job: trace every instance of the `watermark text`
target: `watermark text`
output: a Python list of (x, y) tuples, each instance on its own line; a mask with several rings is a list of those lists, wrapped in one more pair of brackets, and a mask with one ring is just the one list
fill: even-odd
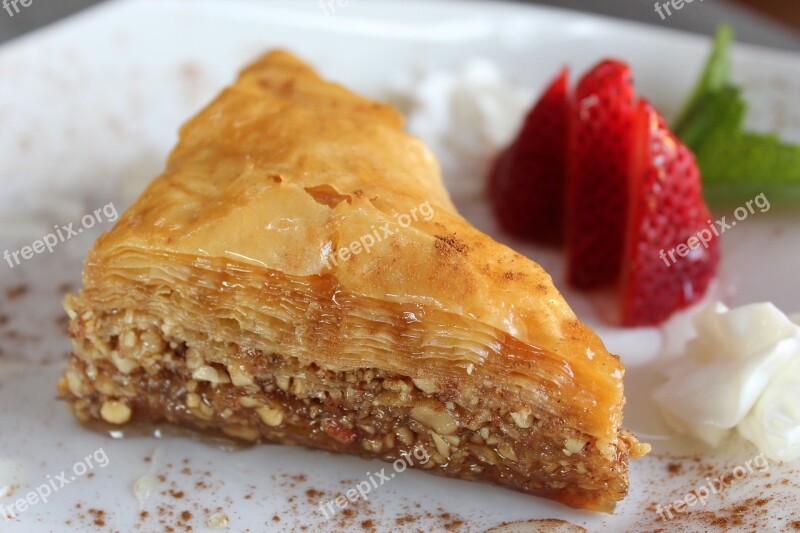
[(346, 7), (350, 2), (350, 0), (320, 0), (320, 7), (327, 17), (331, 15), (336, 13), (337, 7)]
[[(665, 20), (668, 16), (672, 16), (672, 12), (671, 8), (677, 11), (681, 10), (686, 4), (691, 4), (695, 0), (668, 0), (663, 2), (657, 1), (655, 3), (655, 10), (661, 18), (661, 20)], [(698, 0), (701, 2), (704, 0)], [(666, 15), (663, 13), (666, 12)]]
[(396, 460), (392, 464), (393, 471), (387, 475), (386, 468), (382, 468), (377, 472), (373, 473), (367, 472), (366, 475), (368, 479), (361, 481), (344, 493), (326, 502), (320, 503), (319, 509), (326, 519), (333, 517), (338, 510), (345, 510), (350, 504), (361, 500), (368, 501), (370, 492), (395, 478), (397, 474), (404, 472), (410, 466), (414, 466), (414, 458), (421, 464), (426, 464), (430, 458), (428, 452), (424, 447), (418, 446), (410, 453), (405, 451), (402, 457)]
[(435, 215), (434, 210), (429, 201), (411, 209), (410, 213), (396, 216), (396, 221), (391, 221), (379, 226), (372, 225), (372, 232), (368, 233), (353, 241), (347, 246), (339, 248), (325, 258), (325, 266), (330, 269), (338, 265), (338, 261), (345, 261), (363, 252), (370, 253), (374, 246), (397, 233), (397, 226), (404, 229), (409, 227), (414, 222), (418, 222), (421, 218), (426, 221), (430, 221)]
[(109, 222), (115, 222), (119, 217), (117, 210), (112, 202), (100, 208), (96, 209), (93, 213), (83, 216), (80, 223), (82, 227), (75, 228), (76, 223), (70, 223), (64, 226), (54, 225), (55, 233), (51, 232), (32, 243), (14, 251), (4, 250), (3, 257), (11, 269), (20, 265), (22, 260), (31, 259), (34, 255), (43, 253), (46, 249), (51, 254), (56, 246), (80, 234), (86, 229), (90, 229), (98, 223), (102, 223), (104, 219)]
[(29, 7), (33, 2), (33, 0), (3, 0), (2, 3), (3, 8), (7, 12), (10, 17), (14, 17), (16, 13), (19, 14), (21, 10), (20, 5), (24, 8)]
[(701, 245), (707, 249), (711, 241), (736, 225), (738, 221), (744, 221), (749, 215), (755, 214), (754, 203), (762, 214), (770, 210), (770, 203), (765, 194), (761, 193), (733, 211), (736, 220), (727, 221), (727, 217), (723, 216), (712, 224), (711, 220), (707, 221), (708, 227), (701, 230), (688, 239), (686, 243), (682, 243), (667, 251), (660, 249), (659, 256), (668, 268), (677, 262), (678, 258), (684, 258), (698, 252)]
[(705, 506), (710, 496), (718, 494), (731, 487), (738, 481), (757, 471), (763, 473), (769, 469), (769, 462), (763, 453), (753, 458), (748, 460), (742, 465), (737, 466), (730, 472), (714, 478), (706, 477), (707, 483), (698, 487), (694, 490), (689, 492), (683, 497), (664, 507), (657, 505), (655, 511), (664, 522), (675, 518), (673, 513), (682, 514), (688, 512), (699, 503), (701, 507)]
[(63, 471), (56, 475), (46, 475), (46, 482), (29, 492), (25, 496), (6, 506), (0, 505), (0, 515), (7, 521), (14, 519), (27, 510), (41, 503), (47, 504), (51, 496), (95, 468), (105, 468), (110, 463), (110, 459), (102, 447), (75, 464), (71, 469)]

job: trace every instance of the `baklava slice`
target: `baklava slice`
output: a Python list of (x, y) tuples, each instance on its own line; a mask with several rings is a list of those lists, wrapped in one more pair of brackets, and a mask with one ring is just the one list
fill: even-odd
[(99, 239), (86, 260), (82, 291), (65, 299), (74, 351), (58, 389), (77, 419), (118, 425), (167, 423), (250, 442), (293, 444), (391, 461), (423, 450), (430, 460), (416, 466), (441, 475), (492, 482), (578, 507), (609, 511), (628, 491), (627, 463), (648, 449), (622, 428), (623, 367), (589, 328), (576, 318), (541, 266), (489, 238), (459, 216), (444, 189), (436, 160), (421, 142), (403, 132), (401, 116), (391, 107), (359, 96), (323, 79), (293, 55), (278, 51), (268, 54), (242, 72), (239, 80), (185, 126), (164, 170), (111, 230)]

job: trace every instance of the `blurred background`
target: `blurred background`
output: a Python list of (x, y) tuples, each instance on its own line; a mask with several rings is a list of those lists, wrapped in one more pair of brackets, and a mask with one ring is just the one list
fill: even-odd
[[(665, 27), (670, 27), (710, 35), (718, 23), (724, 20), (733, 23), (737, 30), (737, 40), (762, 45), (796, 51), (800, 51), (800, 2), (794, 0), (674, 0), (679, 3), (692, 4), (691, 8), (673, 12), (668, 17), (662, 8), (663, 20), (655, 8), (656, 0), (518, 0), (524, 3), (549, 5), (612, 16)], [(12, 17), (4, 10), (0, 10), (0, 42), (9, 40), (93, 5), (119, 0), (29, 0), (31, 4)], [(659, 0), (660, 5), (671, 0)], [(361, 2), (382, 0), (356, 0)]]

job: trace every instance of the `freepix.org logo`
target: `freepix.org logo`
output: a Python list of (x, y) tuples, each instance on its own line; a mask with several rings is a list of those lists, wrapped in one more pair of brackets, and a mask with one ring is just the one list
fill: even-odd
[(320, 0), (320, 7), (327, 17), (336, 13), (338, 7), (345, 7), (349, 4), (350, 0)]
[[(691, 4), (695, 0), (668, 0), (663, 2), (655, 1), (655, 10), (661, 18), (661, 20), (665, 20), (668, 16), (672, 16), (673, 12), (672, 9), (679, 11), (687, 4)], [(698, 0), (701, 2), (704, 0)]]
[(44, 253), (45, 249), (51, 254), (56, 246), (78, 235), (104, 221), (115, 222), (119, 217), (117, 210), (112, 202), (100, 208), (96, 209), (92, 214), (88, 214), (83, 217), (78, 228), (74, 222), (63, 226), (54, 225), (55, 232), (46, 235), (30, 244), (13, 251), (7, 250), (3, 251), (3, 257), (10, 268), (20, 265), (22, 261), (30, 259), (35, 255)]
[(436, 215), (430, 202), (426, 201), (422, 204), (411, 209), (410, 213), (397, 215), (394, 220), (378, 226), (372, 226), (372, 231), (353, 241), (348, 245), (332, 251), (324, 260), (326, 268), (331, 269), (338, 266), (339, 261), (343, 262), (363, 252), (369, 254), (374, 246), (391, 237), (398, 232), (397, 226), (401, 229), (407, 228), (414, 222), (419, 222), (420, 218), (425, 221), (429, 221)]
[(24, 8), (29, 7), (33, 2), (33, 0), (3, 0), (2, 4), (3, 8), (8, 14), (12, 18), (15, 14), (19, 14), (21, 10), (20, 5)]
[(685, 242), (667, 251), (661, 249), (658, 255), (668, 268), (676, 263), (680, 257), (690, 259), (702, 254), (700, 247), (708, 248), (710, 242), (735, 226), (739, 222), (743, 221), (756, 212), (753, 205), (759, 208), (760, 213), (768, 212), (771, 206), (765, 194), (761, 193), (753, 199), (746, 202), (744, 206), (738, 207), (734, 212), (735, 219), (728, 223), (726, 215), (712, 223), (711, 219), (707, 221), (708, 226), (699, 231)]
[(0, 505), (0, 516), (9, 521), (17, 518), (27, 510), (39, 504), (47, 504), (51, 496), (77, 480), (96, 468), (102, 469), (110, 464), (110, 459), (103, 448), (99, 448), (90, 455), (75, 463), (70, 470), (64, 470), (57, 474), (46, 476), (46, 481), (9, 505)]

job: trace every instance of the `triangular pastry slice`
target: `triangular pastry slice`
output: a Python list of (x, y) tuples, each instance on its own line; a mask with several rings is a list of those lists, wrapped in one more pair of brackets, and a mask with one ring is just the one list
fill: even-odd
[(444, 188), (436, 160), (420, 141), (403, 132), (403, 120), (396, 110), (321, 79), (308, 65), (280, 50), (262, 57), (203, 111), (185, 125), (165, 168), (111, 231), (100, 238), (86, 260), (82, 291), (65, 299), (74, 351), (58, 390), (81, 421), (101, 420), (113, 424), (166, 422), (247, 441), (295, 444), (393, 461), (414, 453), (429, 460), (412, 465), (442, 475), (492, 482), (588, 509), (610, 510), (628, 491), (627, 459), (645, 454), (647, 447), (622, 428), (623, 367), (589, 328), (576, 318), (542, 267), (476, 230), (457, 213)]

